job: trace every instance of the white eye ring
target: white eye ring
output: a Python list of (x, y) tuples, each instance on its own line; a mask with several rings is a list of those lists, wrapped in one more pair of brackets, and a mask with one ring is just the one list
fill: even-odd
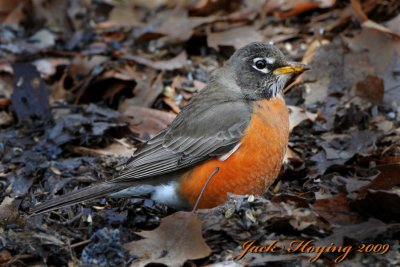
[[(253, 65), (252, 67), (259, 71), (261, 71), (263, 73), (269, 73), (268, 64), (272, 64), (271, 61), (274, 62), (275, 62), (275, 59), (271, 58), (269, 58), (255, 57), (257, 58), (253, 59)], [(257, 63), (260, 61), (263, 61), (265, 65), (265, 67), (261, 68), (258, 65), (257, 67)]]

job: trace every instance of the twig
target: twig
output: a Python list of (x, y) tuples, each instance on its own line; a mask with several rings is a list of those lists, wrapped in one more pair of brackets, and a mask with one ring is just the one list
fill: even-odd
[[(49, 217), (46, 218), (46, 220), (50, 221), (50, 222), (62, 225), (66, 225), (70, 224), (75, 221), (82, 218), (83, 213), (82, 208), (78, 213), (78, 214), (74, 216), (74, 217), (70, 219), (65, 219), (67, 220), (63, 222), (56, 220), (52, 219)], [(62, 217), (61, 214), (57, 213), (56, 214), (61, 217)], [(37, 215), (36, 213), (35, 215)]]
[(193, 208), (192, 212), (193, 212), (197, 209), (198, 203), (199, 205), (200, 199), (201, 199), (208, 184), (214, 176), (216, 174), (217, 174), (220, 168), (218, 167), (215, 168), (215, 169), (207, 179), (201, 191)]
[(72, 244), (70, 246), (71, 249), (79, 246), (85, 245), (91, 242), (91, 240), (89, 239), (87, 240), (83, 240), (83, 241)]
[(296, 79), (283, 89), (283, 93), (286, 94), (294, 87), (302, 83), (301, 82), (297, 77)]

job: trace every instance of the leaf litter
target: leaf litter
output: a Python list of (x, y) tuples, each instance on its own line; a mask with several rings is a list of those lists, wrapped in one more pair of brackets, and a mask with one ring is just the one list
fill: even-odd
[[(132, 265), (141, 266), (157, 262), (171, 266), (228, 266), (273, 264), (279, 266), (308, 265), (313, 254), (249, 254), (240, 261), (233, 259), (242, 252), (242, 243), (252, 239), (259, 244), (274, 240), (286, 245), (292, 240), (315, 240), (315, 244), (358, 245), (362, 243), (390, 244), (391, 250), (385, 255), (352, 253), (344, 263), (350, 265), (396, 266), (400, 263), (398, 237), (400, 231), (397, 204), (399, 200), (400, 133), (399, 128), (400, 76), (399, 1), (393, 1), (292, 1), (172, 1), (23, 1), (19, 3), (0, 1), (0, 166), (0, 266), (32, 266), (45, 263), (53, 266), (92, 264), (102, 266)], [(258, 40), (273, 41), (289, 58), (311, 65), (311, 70), (298, 77), (285, 96), (290, 109), (291, 132), (288, 153), (278, 181), (261, 197), (231, 195), (225, 204), (210, 210), (200, 210), (195, 213), (180, 213), (147, 199), (100, 199), (34, 217), (27, 217), (26, 213), (32, 205), (112, 176), (117, 168), (145, 141), (170, 124), (176, 114), (208, 81), (208, 73), (220, 65), (236, 49), (249, 42)], [(318, 264), (333, 267), (335, 255), (323, 254)]]

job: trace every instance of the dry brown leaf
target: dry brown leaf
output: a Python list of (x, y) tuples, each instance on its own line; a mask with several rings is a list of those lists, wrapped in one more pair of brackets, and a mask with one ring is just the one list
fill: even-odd
[(202, 25), (214, 22), (218, 19), (217, 18), (211, 17), (188, 17), (187, 12), (180, 12), (168, 17), (155, 32), (162, 34), (167, 36), (170, 43), (178, 43), (186, 41), (192, 36), (195, 29), (196, 28)]
[(12, 258), (12, 256), (10, 252), (6, 249), (2, 249), (0, 252), (0, 265), (4, 264), (4, 266), (5, 266), (9, 265), (7, 264)]
[(124, 81), (137, 81), (141, 79), (142, 79), (143, 74), (136, 72), (134, 68), (133, 67), (128, 65), (126, 65), (116, 68), (109, 69), (102, 73), (99, 79), (104, 79), (113, 78)]
[[(393, 31), (390, 29), (371, 20), (367, 20), (362, 23), (362, 27), (375, 30), (391, 35), (395, 38), (400, 39), (400, 34), (397, 32)], [(400, 28), (400, 26), (397, 27)], [(398, 29), (397, 31), (399, 31)]]
[(362, 217), (355, 212), (351, 211), (348, 199), (347, 199), (346, 195), (342, 194), (338, 194), (329, 198), (317, 199), (313, 205), (311, 205), (313, 210), (317, 212), (322, 217), (332, 224), (342, 224), (340, 225), (353, 224), (358, 223), (362, 221)]
[(152, 107), (156, 99), (161, 95), (164, 90), (163, 80), (164, 72), (162, 72), (157, 75), (156, 72), (151, 69), (149, 69), (144, 77), (137, 80), (137, 84), (134, 89), (135, 97), (125, 100), (120, 106), (120, 110), (124, 109), (124, 106), (128, 105), (133, 106)]
[(171, 70), (180, 69), (188, 65), (189, 65), (189, 61), (187, 60), (187, 56), (186, 52), (181, 52), (180, 54), (173, 58), (165, 60), (153, 61), (143, 57), (131, 55), (132, 56), (124, 56), (124, 58), (128, 60), (132, 60), (140, 64), (159, 70)]
[[(354, 95), (354, 93), (365, 98), (371, 99), (375, 102), (380, 102), (382, 98), (386, 100), (396, 101), (400, 96), (388, 99), (386, 95), (391, 92), (393, 97), (396, 93), (395, 87), (398, 86), (398, 78), (394, 75), (389, 75), (388, 69), (395, 73), (396, 65), (400, 63), (400, 60), (396, 53), (398, 42), (391, 38), (385, 38), (385, 34), (371, 29), (364, 29), (361, 34), (351, 39), (346, 37), (342, 38), (349, 44), (351, 51), (345, 51), (342, 44), (337, 41), (331, 42), (324, 40), (316, 40), (312, 42), (305, 54), (302, 62), (311, 66), (311, 71), (306, 72), (299, 77), (296, 81), (301, 80), (305, 87), (305, 102), (306, 106), (317, 102), (325, 101), (330, 94), (335, 93)], [(368, 40), (380, 37), (386, 41), (388, 50), (383, 50), (380, 43), (377, 44)], [(382, 84), (379, 79), (383, 79), (385, 90), (385, 97), (382, 93)], [(363, 32), (372, 32), (369, 34)]]
[(24, 10), (26, 2), (24, 1), (2, 0), (4, 1), (0, 1), (0, 21), (3, 25), (10, 24), (17, 24), (21, 22), (24, 18), (25, 14)]
[(366, 240), (372, 240), (380, 234), (390, 229), (390, 224), (385, 223), (379, 220), (373, 218), (369, 218), (369, 220), (364, 222), (358, 223), (360, 224), (349, 225), (345, 227), (340, 226), (340, 228), (335, 229), (332, 234), (328, 236), (316, 241), (314, 245), (319, 246), (323, 245), (327, 246), (333, 242), (337, 246), (342, 246), (346, 243), (345, 237), (355, 240), (361, 241)]
[(56, 42), (56, 35), (47, 29), (41, 29), (31, 36), (27, 45), (28, 50), (32, 52), (38, 52), (38, 51), (50, 48), (54, 46)]
[(383, 101), (384, 93), (384, 83), (382, 79), (378, 77), (370, 75), (368, 75), (364, 80), (360, 81), (356, 84), (356, 95), (369, 100), (373, 102), (378, 103)]
[(200, 259), (211, 255), (211, 250), (205, 242), (202, 236), (202, 222), (194, 213), (188, 212), (177, 212), (167, 217), (163, 218), (159, 227), (152, 231), (143, 231), (136, 234), (146, 238), (141, 240), (128, 243), (123, 246), (131, 255), (135, 255), (139, 257), (139, 261), (134, 261), (130, 266), (145, 266), (151, 263), (160, 263), (169, 266), (182, 266), (188, 260)]
[(9, 224), (13, 224), (17, 223), (17, 221), (19, 214), (18, 210), (18, 206), (14, 198), (9, 197), (5, 197), (0, 205), (0, 226), (4, 226)]
[(134, 35), (135, 39), (139, 42), (152, 39), (158, 39), (158, 46), (163, 46), (167, 44), (181, 44), (189, 40), (197, 28), (204, 25), (209, 24), (224, 18), (219, 17), (189, 17), (186, 9), (181, 9), (177, 9), (169, 10), (167, 9), (160, 12), (154, 17), (151, 20), (146, 26), (135, 30)]
[(319, 101), (323, 101), (327, 97), (329, 85), (331, 81), (332, 73), (336, 72), (336, 64), (329, 64), (328, 61), (321, 60), (321, 58), (325, 58), (327, 53), (332, 52), (332, 50), (337, 50), (330, 47), (334, 46), (328, 40), (322, 39), (324, 40), (315, 40), (309, 45), (307, 50), (301, 62), (311, 66), (311, 70), (298, 77), (296, 81), (300, 80), (304, 83), (305, 89), (305, 104), (308, 105)]
[(41, 20), (45, 22), (45, 28), (49, 29), (53, 31), (66, 33), (70, 31), (71, 27), (70, 26), (70, 22), (66, 11), (68, 7), (70, 1), (59, 0), (47, 1), (43, 1), (37, 0), (32, 2), (33, 16), (36, 21), (40, 21)]
[(391, 31), (399, 35), (400, 35), (400, 15), (397, 15), (396, 17), (386, 23), (387, 28)]
[(264, 39), (262, 35), (255, 27), (251, 26), (243, 26), (245, 27), (240, 27), (228, 30), (221, 32), (216, 32), (208, 34), (207, 38), (207, 42), (208, 46), (215, 49), (219, 52), (219, 46), (231, 46), (238, 49), (252, 42), (261, 41)]
[(120, 111), (128, 118), (129, 127), (132, 131), (141, 135), (142, 136), (152, 137), (162, 130), (169, 126), (171, 122), (172, 122), (176, 115), (172, 113), (148, 108), (144, 107), (134, 106), (125, 105)]
[(211, 14), (219, 10), (226, 10), (229, 6), (230, 2), (234, 2), (235, 1), (227, 0), (198, 0), (194, 5), (189, 8), (190, 13), (194, 15), (203, 16)]
[(77, 73), (81, 76), (87, 76), (92, 70), (92, 69), (101, 64), (105, 62), (110, 59), (108, 57), (99, 55), (94, 55), (96, 56), (78, 56), (74, 57), (71, 64), (69, 73), (73, 75)]
[(178, 114), (181, 110), (179, 106), (170, 98), (164, 97), (163, 100), (164, 103), (169, 106), (172, 110), (173, 111)]
[(375, 217), (385, 219), (400, 220), (400, 211), (398, 207), (398, 203), (400, 202), (400, 189), (395, 188), (388, 190), (376, 190), (370, 189), (366, 191), (365, 195), (364, 195), (352, 203), (354, 207), (365, 212), (369, 214), (373, 214)]
[(315, 121), (315, 120), (318, 116), (317, 114), (309, 112), (308, 111), (304, 109), (299, 107), (293, 106), (288, 105), (289, 115), (289, 130), (290, 132), (297, 126), (301, 123), (306, 120)]
[[(377, 28), (364, 27), (361, 33), (353, 38), (349, 38), (343, 37), (344, 41), (346, 42), (353, 53), (363, 53), (368, 57), (370, 64), (374, 67), (375, 75), (384, 80), (384, 103), (400, 103), (400, 89), (399, 91), (400, 78), (396, 74), (400, 68), (400, 38), (398, 38), (392, 34)], [(357, 66), (357, 68), (361, 68), (364, 66)]]
[(42, 78), (46, 79), (55, 74), (56, 72), (57, 67), (62, 66), (66, 66), (70, 64), (70, 60), (69, 60), (65, 58), (42, 58), (44, 59), (39, 59), (33, 62), (32, 64), (36, 66), (37, 70), (41, 73)]
[[(0, 111), (0, 126), (5, 126), (10, 124), (14, 121), (13, 120), (10, 114), (5, 111)], [(0, 108), (3, 108), (11, 104), (10, 100), (8, 103), (1, 103), (6, 101), (3, 100), (5, 99), (0, 99)]]
[(125, 157), (131, 157), (136, 149), (136, 148), (129, 146), (127, 146), (118, 142), (111, 144), (104, 148), (101, 148), (97, 149), (85, 147), (77, 146), (69, 146), (68, 150), (76, 154), (95, 156), (104, 156)]
[(365, 13), (362, 8), (362, 6), (359, 0), (351, 0), (351, 5), (354, 11), (356, 16), (363, 22), (367, 21), (368, 19), (367, 15)]
[(284, 19), (290, 17), (299, 15), (308, 11), (314, 10), (320, 8), (327, 8), (331, 7), (335, 4), (336, 0), (310, 0), (306, 1), (288, 0), (274, 0), (272, 5), (279, 9), (273, 13), (275, 16), (281, 19)]
[(16, 8), (18, 4), (18, 1), (10, 0), (3, 0), (1, 1), (0, 2), (0, 13), (6, 13), (10, 12)]
[(243, 264), (241, 264), (235, 261), (229, 260), (231, 261), (226, 261), (222, 262), (214, 263), (203, 266), (205, 267), (243, 267)]
[(377, 167), (380, 172), (380, 173), (370, 184), (363, 188), (364, 189), (359, 194), (361, 198), (366, 192), (366, 190), (372, 189), (375, 190), (389, 190), (396, 186), (400, 186), (400, 175), (399, 177), (400, 169), (400, 160), (399, 162), (392, 164), (388, 164), (382, 165)]
[(395, 125), (393, 121), (389, 120), (384, 116), (376, 116), (371, 119), (371, 125), (374, 125), (377, 129), (385, 134), (389, 134), (394, 128)]
[(121, 3), (118, 5), (114, 6), (109, 15), (108, 20), (102, 22), (97, 24), (96, 27), (100, 29), (112, 28), (113, 27), (127, 27), (142, 26), (143, 24), (139, 19), (140, 15), (141, 15), (139, 11), (135, 9), (135, 3), (131, 2), (126, 3)]
[(124, 1), (118, 0), (107, 0), (107, 2), (112, 3), (116, 3), (120, 4), (120, 2), (133, 2), (137, 5), (148, 9), (155, 9), (165, 5), (172, 6), (180, 5), (178, 6), (185, 5), (191, 0), (122, 0)]
[(4, 74), (0, 73), (0, 97), (1, 105), (9, 105), (11, 96), (12, 95), (14, 90), (13, 83), (13, 78), (12, 76), (8, 74)]
[[(350, 22), (350, 21), (353, 17), (355, 12), (353, 7), (352, 5), (348, 5), (345, 9), (342, 9), (337, 13), (338, 17), (334, 22), (326, 26), (325, 29), (328, 31), (332, 31), (342, 27)], [(363, 5), (360, 7), (363, 13), (367, 15), (372, 11), (378, 6), (379, 2), (378, 0), (366, 0), (368, 1), (364, 1), (360, 4)]]

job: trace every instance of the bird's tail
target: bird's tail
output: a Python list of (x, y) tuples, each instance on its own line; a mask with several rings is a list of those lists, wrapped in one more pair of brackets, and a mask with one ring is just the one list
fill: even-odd
[(128, 183), (117, 183), (110, 181), (100, 183), (84, 188), (78, 190), (64, 195), (58, 198), (52, 199), (46, 202), (37, 205), (30, 209), (30, 215), (35, 215), (46, 212), (63, 207), (79, 203), (88, 200), (99, 198), (121, 190), (134, 185), (132, 182)]

